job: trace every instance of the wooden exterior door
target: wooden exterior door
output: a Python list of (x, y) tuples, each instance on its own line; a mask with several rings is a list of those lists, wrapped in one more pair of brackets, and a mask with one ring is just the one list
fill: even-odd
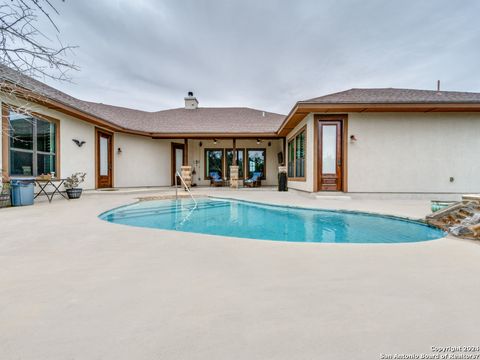
[(320, 119), (318, 125), (318, 189), (321, 191), (343, 191), (343, 120), (324, 120)]
[[(171, 169), (172, 169), (171, 180), (172, 185), (175, 185), (175, 179), (176, 175), (175, 175), (177, 171), (181, 174), (181, 166), (183, 165), (184, 159), (184, 154), (185, 148), (184, 144), (176, 143), (172, 143), (171, 154), (172, 154)], [(181, 179), (177, 179), (177, 183), (180, 184)]]
[(113, 187), (113, 170), (112, 163), (113, 159), (112, 152), (113, 145), (112, 143), (113, 137), (111, 133), (105, 132), (97, 129), (96, 144), (96, 162), (97, 184), (97, 188), (109, 188)]

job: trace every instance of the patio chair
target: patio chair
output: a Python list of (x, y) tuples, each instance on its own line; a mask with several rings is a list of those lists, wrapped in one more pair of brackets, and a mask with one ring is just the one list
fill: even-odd
[(224, 181), (218, 172), (214, 171), (212, 172), (210, 172), (210, 186), (224, 186)]
[(262, 172), (254, 172), (251, 177), (251, 178), (245, 180), (244, 182), (244, 186), (249, 187), (259, 187), (261, 186), (261, 182)]

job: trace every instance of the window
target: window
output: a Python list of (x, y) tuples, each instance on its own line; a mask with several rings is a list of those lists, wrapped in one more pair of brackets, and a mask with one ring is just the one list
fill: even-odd
[(292, 178), (305, 178), (305, 136), (306, 132), (304, 128), (295, 136), (288, 142), (288, 176)]
[(223, 149), (205, 149), (205, 177), (206, 179), (210, 178), (212, 172), (217, 172), (220, 177), (224, 178), (223, 163), (223, 157), (224, 153)]
[[(237, 157), (237, 166), (239, 166), (239, 178), (243, 180), (244, 174), (244, 149), (236, 149)], [(227, 149), (226, 152), (226, 168), (227, 178), (230, 178), (230, 167), (233, 163), (233, 149)]]
[(294, 158), (295, 160), (295, 142), (296, 141), (292, 140), (288, 142), (288, 177), (289, 177), (293, 178), (295, 173)]
[[(261, 172), (262, 174), (261, 179), (265, 179), (266, 163), (266, 149), (251, 149), (237, 148), (237, 164), (239, 167), (239, 178), (242, 179), (252, 176), (254, 172)], [(205, 177), (207, 180), (212, 172), (216, 172), (223, 178), (230, 179), (230, 167), (233, 163), (233, 149), (205, 149)]]
[(261, 179), (265, 179), (266, 165), (266, 149), (248, 149), (247, 152), (248, 164), (247, 162), (248, 177), (252, 176), (254, 172), (261, 172), (262, 174)]
[(24, 114), (22, 114), (9, 110), (9, 143), (10, 147), (9, 154), (9, 171), (10, 175), (23, 176), (35, 176), (56, 172), (56, 142), (57, 126), (55, 123)]

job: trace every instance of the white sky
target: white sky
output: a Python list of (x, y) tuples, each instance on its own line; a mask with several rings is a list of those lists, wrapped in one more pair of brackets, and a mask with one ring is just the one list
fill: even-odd
[(47, 83), (81, 99), (152, 111), (183, 106), (183, 98), (190, 89), (194, 92), (202, 106), (246, 106), (274, 112), (287, 113), (296, 101), (357, 87), (391, 87), (435, 89), (437, 78), (442, 80), (442, 90), (480, 91), (480, 28), (479, 24), (480, 0), (451, 1), (323, 0), (310, 1), (228, 0), (166, 0), (107, 0), (81, 1), (67, 0), (57, 6), (61, 16), (55, 18), (62, 42), (79, 47), (71, 58), (82, 70), (71, 74), (74, 83)]

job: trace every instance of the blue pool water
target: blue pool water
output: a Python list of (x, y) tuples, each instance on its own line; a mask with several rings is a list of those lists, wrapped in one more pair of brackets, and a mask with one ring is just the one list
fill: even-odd
[(200, 199), (197, 206), (190, 200), (165, 200), (141, 202), (111, 210), (100, 215), (101, 219), (114, 223), (134, 226), (172, 230), (187, 232), (256, 239), (298, 242), (348, 243), (392, 243), (415, 242), (437, 239), (445, 236), (444, 232), (421, 223), (392, 217), (353, 212), (346, 212), (275, 206), (240, 201), (216, 199)]

